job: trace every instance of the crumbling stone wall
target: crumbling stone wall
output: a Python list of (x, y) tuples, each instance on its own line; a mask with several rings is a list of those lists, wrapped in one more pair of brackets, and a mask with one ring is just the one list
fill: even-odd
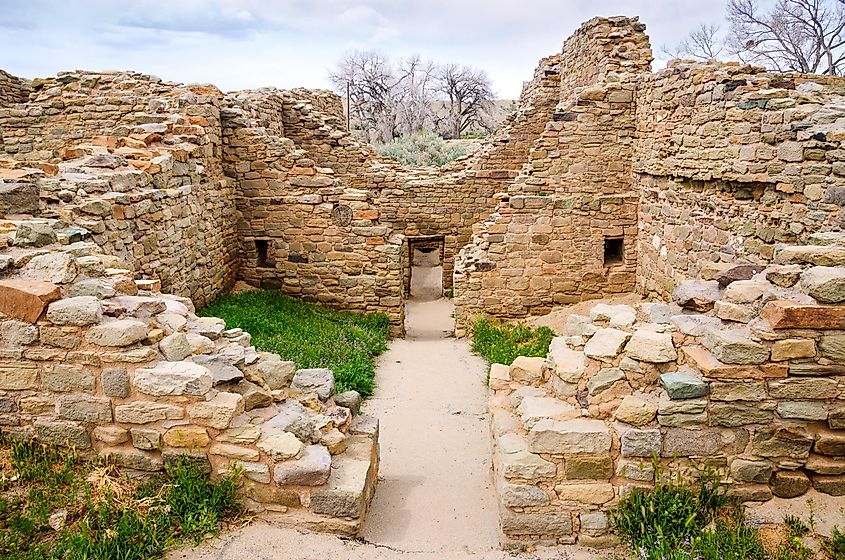
[(134, 280), (127, 265), (89, 241), (74, 241), (75, 233), (58, 220), (5, 220), (0, 220), (0, 242), (3, 246), (0, 285), (0, 433), (100, 455), (135, 476), (148, 476), (181, 457), (196, 462), (217, 478), (236, 466), (242, 470), (244, 503), (252, 512), (305, 527), (354, 535), (360, 530), (375, 485), (378, 465), (378, 421), (357, 414), (360, 398), (355, 392), (335, 395), (332, 371), (324, 369), (301, 369), (274, 354), (256, 351), (247, 332), (227, 328), (221, 319), (196, 317), (191, 299), (160, 293), (158, 280)]
[(728, 266), (733, 262), (771, 263), (776, 243), (796, 243), (811, 232), (841, 229), (841, 198), (845, 190), (843, 152), (840, 146), (845, 115), (839, 107), (844, 80), (830, 77), (771, 73), (752, 66), (678, 63), (658, 73), (641, 77), (637, 86), (639, 135), (635, 152), (635, 182), (641, 194), (638, 278), (641, 292), (668, 295), (679, 281)]
[(32, 90), (31, 81), (14, 76), (0, 69), (0, 107), (4, 107), (25, 102), (28, 98)]
[(610, 546), (618, 541), (609, 531), (608, 513), (630, 489), (651, 487), (656, 477), (653, 456), (661, 466), (683, 476), (696, 477), (696, 469), (711, 468), (730, 484), (729, 493), (742, 501), (766, 501), (775, 496), (794, 499), (812, 489), (835, 496), (845, 495), (845, 465), (841, 455), (845, 441), (845, 401), (842, 397), (845, 294), (836, 286), (845, 275), (841, 253), (844, 235), (825, 233), (810, 239), (820, 245), (779, 247), (780, 264), (767, 267), (739, 265), (722, 273), (715, 281), (683, 281), (672, 296), (676, 303), (644, 303), (638, 306), (597, 304), (585, 315), (569, 315), (563, 335), (552, 340), (548, 358), (519, 358), (509, 366), (493, 364), (490, 375), (492, 424), (495, 443), (494, 465), (500, 502), (503, 544), (577, 542), (590, 546)]

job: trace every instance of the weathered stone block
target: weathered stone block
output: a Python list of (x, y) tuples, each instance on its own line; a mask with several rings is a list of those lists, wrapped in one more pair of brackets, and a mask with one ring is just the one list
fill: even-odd
[(500, 493), (500, 498), (506, 507), (519, 508), (528, 507), (543, 506), (549, 504), (549, 497), (546, 492), (537, 486), (525, 484), (512, 484), (506, 483), (501, 486)]
[(653, 403), (632, 395), (629, 395), (624, 398), (615, 412), (614, 417), (618, 420), (636, 426), (642, 426), (652, 421), (655, 417), (657, 413), (657, 406)]
[(613, 475), (613, 460), (609, 455), (603, 456), (571, 456), (566, 459), (564, 465), (564, 471), (566, 479), (583, 479), (600, 480), (604, 479), (609, 480)]
[(59, 364), (55, 364), (51, 371), (44, 371), (42, 374), (42, 385), (51, 391), (58, 392), (69, 392), (74, 391), (93, 392), (96, 384), (96, 379), (94, 374), (83, 366), (79, 366)]
[(111, 422), (112, 418), (111, 401), (107, 398), (93, 397), (93, 396), (81, 394), (73, 394), (62, 397), (58, 403), (58, 412), (61, 417), (82, 422), (101, 423)]
[(38, 369), (36, 363), (18, 362), (2, 362), (0, 365), (0, 390), (5, 390), (16, 391), (37, 388), (38, 380)]
[(676, 400), (697, 398), (708, 395), (709, 390), (708, 385), (702, 381), (700, 377), (690, 370), (680, 370), (675, 372), (665, 373), (660, 376), (660, 381), (661, 385), (666, 391), (670, 399)]
[(193, 403), (187, 406), (187, 412), (191, 420), (197, 424), (206, 425), (218, 429), (224, 429), (228, 427), (234, 417), (244, 412), (244, 401), (241, 395), (235, 393), (219, 392), (211, 400)]
[(133, 377), (133, 381), (136, 388), (143, 393), (154, 396), (203, 395), (212, 388), (212, 378), (208, 369), (200, 365), (188, 362), (161, 362), (151, 367), (136, 370)]
[(537, 385), (543, 381), (546, 376), (548, 365), (544, 357), (530, 357), (518, 356), (514, 361), (509, 368), (509, 375), (512, 380), (531, 385)]
[(54, 284), (37, 280), (23, 279), (5, 279), (0, 281), (0, 313), (33, 325), (41, 315), (48, 304), (59, 299), (61, 295), (59, 287)]
[(136, 319), (121, 319), (107, 321), (92, 328), (88, 332), (86, 336), (86, 340), (91, 343), (99, 346), (116, 347), (126, 347), (141, 341), (147, 337), (147, 327), (144, 322)]
[(621, 452), (623, 457), (650, 457), (660, 454), (662, 445), (662, 438), (660, 430), (656, 429), (632, 429), (624, 432), (621, 437)]
[(131, 403), (115, 406), (114, 413), (115, 421), (122, 423), (142, 424), (166, 420), (178, 420), (184, 418), (184, 409), (178, 406), (161, 403), (145, 401), (137, 401)]
[(207, 432), (206, 428), (198, 426), (176, 426), (166, 431), (163, 437), (163, 442), (170, 447), (198, 449), (203, 449), (209, 444), (211, 440)]
[(584, 483), (582, 484), (563, 484), (555, 486), (555, 490), (560, 500), (564, 502), (573, 502), (581, 504), (600, 505), (613, 500), (615, 493), (612, 483)]
[(500, 514), (501, 528), (503, 533), (510, 536), (535, 535), (557, 538), (571, 536), (573, 528), (571, 514), (567, 512), (523, 513), (504, 511)]
[(48, 445), (52, 445), (82, 449), (87, 449), (91, 447), (91, 442), (87, 431), (82, 427), (75, 423), (62, 421), (52, 421), (41, 419), (37, 419), (33, 424), (36, 436), (41, 442)]
[(323, 445), (310, 445), (305, 448), (299, 458), (276, 463), (274, 470), (274, 479), (277, 484), (286, 485), (320, 486), (328, 481), (331, 469), (332, 461), (330, 453)]
[(768, 302), (760, 312), (760, 317), (766, 320), (775, 329), (793, 329), (840, 330), (845, 329), (845, 306), (831, 306), (804, 304), (792, 301), (782, 300)]
[(534, 425), (531, 429), (528, 436), (529, 450), (535, 453), (563, 454), (598, 454), (610, 452), (611, 436), (608, 426), (603, 421), (577, 418), (563, 421), (543, 420)]

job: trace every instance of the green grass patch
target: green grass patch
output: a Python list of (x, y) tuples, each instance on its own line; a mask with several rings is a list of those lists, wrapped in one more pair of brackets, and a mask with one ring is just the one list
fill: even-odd
[(532, 328), (522, 324), (511, 324), (488, 319), (483, 317), (476, 320), (473, 327), (474, 331), (472, 345), (472, 351), (484, 358), (489, 362), (510, 365), (517, 356), (543, 357), (547, 355), (550, 344), (555, 335), (553, 331), (546, 327)]
[(277, 291), (250, 291), (224, 295), (198, 313), (204, 316), (213, 316), (223, 318), (229, 327), (239, 327), (250, 333), (254, 344), (258, 349), (277, 353), (285, 359), (293, 361), (301, 368), (329, 368), (334, 371), (338, 392), (354, 390), (365, 396), (371, 396), (374, 389), (375, 357), (386, 350), (390, 326), (388, 317), (382, 314), (364, 314), (332, 310), (322, 306), (288, 297)]
[(0, 438), (0, 558), (7, 560), (143, 560), (161, 557), (166, 551), (185, 541), (197, 543), (205, 537), (217, 533), (224, 522), (236, 518), (241, 510), (236, 497), (239, 475), (235, 473), (217, 482), (211, 482), (199, 466), (189, 460), (168, 465), (164, 473), (143, 482), (134, 481), (120, 476), (114, 467), (94, 460), (86, 460), (69, 450), (53, 448), (32, 442), (19, 442)]

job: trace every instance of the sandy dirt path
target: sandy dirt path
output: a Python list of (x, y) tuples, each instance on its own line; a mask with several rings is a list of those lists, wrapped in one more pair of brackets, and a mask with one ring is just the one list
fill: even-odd
[(365, 405), (366, 412), (379, 418), (381, 454), (380, 479), (362, 537), (370, 542), (406, 551), (490, 551), (498, 547), (497, 512), (490, 468), (491, 448), (487, 414), (486, 363), (469, 351), (467, 342), (453, 339), (452, 305), (446, 298), (433, 301), (410, 301), (406, 307), (406, 339), (392, 341), (388, 351), (380, 357), (376, 378), (377, 392)]

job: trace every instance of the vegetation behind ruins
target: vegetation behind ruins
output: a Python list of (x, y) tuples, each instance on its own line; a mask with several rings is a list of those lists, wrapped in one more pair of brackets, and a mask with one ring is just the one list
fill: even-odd
[(510, 365), (517, 356), (543, 357), (547, 355), (550, 344), (555, 335), (553, 331), (547, 327), (532, 328), (522, 324), (510, 324), (485, 318), (479, 318), (474, 325), (474, 332), (472, 344), (472, 351), (484, 358), (489, 362)]
[(382, 156), (392, 159), (404, 165), (413, 166), (432, 166), (441, 167), (467, 154), (466, 148), (462, 145), (446, 143), (441, 137), (432, 132), (423, 130), (412, 134), (402, 136), (386, 144), (377, 144), (376, 148)]
[(118, 474), (115, 468), (99, 460), (84, 459), (73, 451), (30, 442), (17, 442), (0, 438), (0, 558), (7, 560), (61, 559), (66, 560), (102, 559), (141, 560), (157, 558), (181, 541), (198, 542), (207, 535), (217, 533), (222, 523), (237, 516), (241, 509), (236, 499), (239, 475), (235, 472), (217, 482), (209, 482), (206, 472), (196, 463), (184, 460), (169, 464), (164, 474), (144, 481), (132, 480)]
[(257, 349), (277, 353), (284, 359), (294, 361), (299, 368), (328, 368), (333, 370), (338, 392), (354, 390), (365, 396), (370, 396), (374, 389), (375, 357), (386, 350), (390, 324), (386, 315), (335, 311), (319, 305), (301, 301), (270, 290), (264, 291), (252, 291), (223, 295), (199, 313), (204, 316), (221, 317), (228, 326), (241, 328), (250, 333)]

